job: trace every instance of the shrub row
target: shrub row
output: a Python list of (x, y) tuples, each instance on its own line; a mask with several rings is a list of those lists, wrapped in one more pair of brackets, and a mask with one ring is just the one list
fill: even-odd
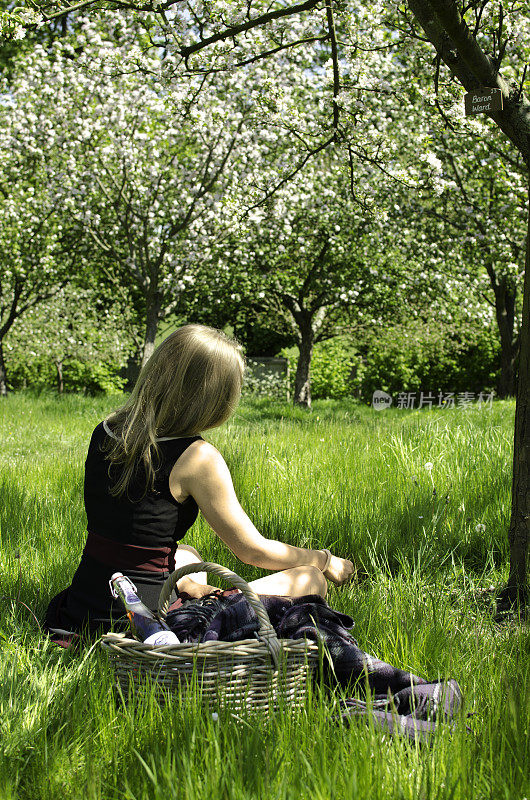
[[(327, 398), (339, 399), (348, 395), (368, 401), (377, 388), (394, 395), (400, 392), (438, 391), (471, 392), (490, 391), (495, 388), (500, 368), (500, 349), (496, 332), (488, 329), (472, 331), (467, 339), (457, 335), (440, 336), (440, 329), (430, 329), (419, 326), (404, 329), (396, 327), (382, 330), (368, 341), (359, 343), (346, 335), (315, 344), (311, 366), (312, 395), (314, 399)], [(289, 359), (291, 391), (293, 390), (298, 352), (296, 347), (281, 351)]]
[[(315, 344), (311, 368), (312, 395), (315, 399), (324, 398), (338, 399), (349, 396), (369, 401), (374, 390), (379, 389), (395, 394), (401, 391), (439, 391), (470, 392), (489, 391), (495, 387), (499, 369), (500, 350), (496, 331), (488, 329), (470, 330), (466, 336), (448, 332), (441, 326), (409, 325), (405, 328), (395, 327), (384, 328), (362, 341), (352, 336), (341, 336)], [(70, 360), (63, 367), (65, 391), (82, 391), (89, 394), (121, 392), (127, 382), (124, 372), (118, 365), (106, 362)], [(56, 368), (49, 359), (30, 358), (11, 358), (8, 365), (10, 385), (14, 388), (48, 389), (56, 386)], [(255, 376), (249, 369), (244, 388), (245, 394), (277, 397), (286, 395), (287, 387), (284, 381), (273, 376)], [(279, 354), (288, 358), (291, 396), (293, 391), (298, 349), (294, 347), (283, 349)]]

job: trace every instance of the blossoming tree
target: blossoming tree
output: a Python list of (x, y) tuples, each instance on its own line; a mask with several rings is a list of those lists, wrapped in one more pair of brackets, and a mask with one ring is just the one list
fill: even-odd
[(520, 155), (525, 166), (528, 195), (527, 208), (528, 219), (517, 391), (512, 482), (512, 510), (508, 537), (510, 548), (510, 573), (507, 586), (500, 599), (500, 605), (528, 596), (528, 553), (530, 538), (530, 246), (530, 103), (524, 93), (526, 67), (530, 53), (530, 18), (515, 7), (505, 10), (502, 3), (490, 2), (469, 5), (463, 14), (455, 0), (408, 0), (407, 5), (412, 19), (411, 35), (416, 36), (420, 30), (435, 49), (437, 70), (443, 65), (448, 74), (470, 92), (475, 92), (482, 87), (491, 87), (501, 92), (503, 109), (487, 111), (484, 122), (476, 122), (482, 128), (484, 136), (488, 136), (487, 118), (494, 122)]
[[(45, 182), (41, 171), (31, 159), (21, 158), (16, 147), (3, 153), (0, 168), (0, 213), (2, 220), (0, 227), (0, 395), (7, 394), (8, 378), (4, 345), (5, 338), (24, 315), (56, 293), (66, 281), (77, 256), (77, 238), (55, 217), (54, 206), (47, 192), (41, 189)], [(0, 124), (0, 138), (6, 134), (5, 115)]]
[[(180, 291), (194, 281), (193, 264), (206, 257), (211, 244), (204, 232), (214, 221), (218, 231), (268, 195), (292, 170), (293, 163), (303, 165), (308, 158), (301, 137), (320, 138), (318, 115), (314, 109), (299, 113), (299, 95), (315, 86), (315, 75), (306, 70), (307, 58), (293, 64), (289, 78), (280, 83), (281, 65), (274, 72), (258, 63), (228, 73), (190, 76), (179, 70), (171, 51), (143, 53), (143, 31), (127, 25), (125, 16), (107, 13), (97, 18), (78, 19), (75, 34), (55, 42), (48, 53), (40, 44), (24, 55), (10, 84), (10, 124), (0, 145), (7, 153), (14, 145), (39, 159), (56, 207), (68, 212), (94, 261), (99, 259), (102, 277), (120, 287), (125, 285), (142, 300), (145, 323), (144, 362), (152, 352), (159, 321), (176, 308)], [(264, 90), (275, 78), (278, 86), (271, 94)], [(158, 27), (150, 35), (164, 37), (166, 29)]]
[[(398, 222), (393, 224), (375, 197), (362, 203), (351, 195), (349, 170), (344, 168), (340, 148), (328, 148), (309, 163), (303, 172), (276, 192), (267, 203), (247, 214), (228, 243), (212, 251), (213, 266), (208, 264), (206, 273), (212, 279), (201, 281), (204, 291), (190, 290), (188, 311), (199, 318), (207, 311), (214, 325), (232, 324), (236, 332), (261, 319), (276, 333), (276, 340), (296, 341), (299, 351), (295, 380), (294, 402), (311, 406), (310, 366), (314, 344), (347, 331), (355, 336), (368, 328), (403, 321), (405, 316), (418, 316), (434, 305), (439, 309), (443, 305), (440, 290), (444, 277), (439, 273), (422, 273), (422, 280), (415, 280), (422, 257), (415, 260), (413, 239), (409, 237), (409, 248), (406, 256), (401, 254), (397, 245)], [(367, 164), (358, 163), (357, 185), (375, 189), (378, 181), (367, 173)]]
[(55, 371), (57, 393), (63, 393), (65, 382), (65, 370), (73, 360), (86, 365), (108, 362), (115, 368), (124, 367), (132, 346), (130, 331), (133, 321), (121, 303), (112, 301), (89, 289), (83, 289), (71, 283), (66, 283), (53, 296), (30, 308), (13, 328), (7, 340), (7, 351), (19, 358), (32, 358), (49, 361)]

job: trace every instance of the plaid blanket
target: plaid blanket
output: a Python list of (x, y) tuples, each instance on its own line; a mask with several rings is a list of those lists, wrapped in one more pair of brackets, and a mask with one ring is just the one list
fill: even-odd
[[(259, 595), (279, 638), (299, 639), (305, 637), (312, 641), (322, 641), (330, 657), (324, 661), (324, 679), (330, 687), (338, 686), (347, 691), (370, 689), (370, 699), (364, 700), (352, 697), (340, 701), (340, 714), (335, 718), (349, 724), (352, 719), (365, 718), (383, 731), (403, 735), (416, 742), (431, 741), (438, 723), (449, 722), (461, 707), (462, 695), (456, 680), (430, 682), (409, 672), (393, 666), (363, 651), (349, 631), (355, 624), (352, 617), (329, 607), (326, 601), (318, 595), (308, 595), (297, 598)], [(166, 621), (182, 642), (233, 641), (254, 637), (259, 627), (258, 619), (244, 596), (231, 590), (219, 590), (199, 599), (187, 599), (183, 592), (169, 612)]]

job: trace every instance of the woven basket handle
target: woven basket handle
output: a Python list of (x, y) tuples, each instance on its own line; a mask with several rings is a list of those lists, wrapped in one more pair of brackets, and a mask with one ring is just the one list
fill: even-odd
[(248, 601), (256, 615), (259, 623), (258, 639), (266, 644), (268, 648), (275, 666), (277, 669), (282, 650), (275, 631), (271, 623), (265, 608), (257, 595), (245, 580), (230, 570), (218, 564), (211, 562), (201, 562), (182, 566), (174, 571), (165, 581), (161, 590), (158, 605), (158, 613), (161, 619), (165, 619), (170, 605), (169, 601), (171, 594), (177, 583), (183, 577), (192, 573), (205, 571), (228, 581), (241, 591)]

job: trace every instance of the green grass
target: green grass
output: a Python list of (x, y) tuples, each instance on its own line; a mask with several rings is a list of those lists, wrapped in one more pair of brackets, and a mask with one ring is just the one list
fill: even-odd
[[(276, 715), (269, 720), (221, 715), (218, 722), (191, 701), (161, 708), (147, 687), (125, 704), (114, 698), (111, 671), (98, 645), (75, 656), (50, 645), (37, 625), (51, 596), (69, 584), (85, 542), (85, 521), (82, 500), (83, 465), (91, 430), (120, 399), (17, 395), (0, 403), (0, 609), (0, 799), (113, 798), (200, 800), (208, 798), (283, 800), (342, 798), (504, 798), (511, 800), (530, 798), (530, 637), (527, 625), (493, 623), (488, 587), (501, 586), (506, 577), (514, 405), (500, 400), (490, 409), (375, 412), (353, 402), (316, 402), (311, 413), (280, 403), (246, 401), (227, 425), (205, 436), (220, 448), (229, 464), (240, 501), (262, 533), (300, 546), (327, 547), (356, 561), (360, 570), (360, 583), (328, 592), (329, 605), (353, 615), (354, 634), (366, 651), (430, 679), (454, 676), (462, 687), (469, 719), (461, 717), (452, 735), (441, 728), (432, 747), (422, 749), (380, 734), (361, 721), (348, 728), (331, 720), (337, 697), (317, 690), (300, 713)], [(209, 559), (224, 564), (250, 581), (266, 573), (238, 562), (201, 519), (185, 539)]]

